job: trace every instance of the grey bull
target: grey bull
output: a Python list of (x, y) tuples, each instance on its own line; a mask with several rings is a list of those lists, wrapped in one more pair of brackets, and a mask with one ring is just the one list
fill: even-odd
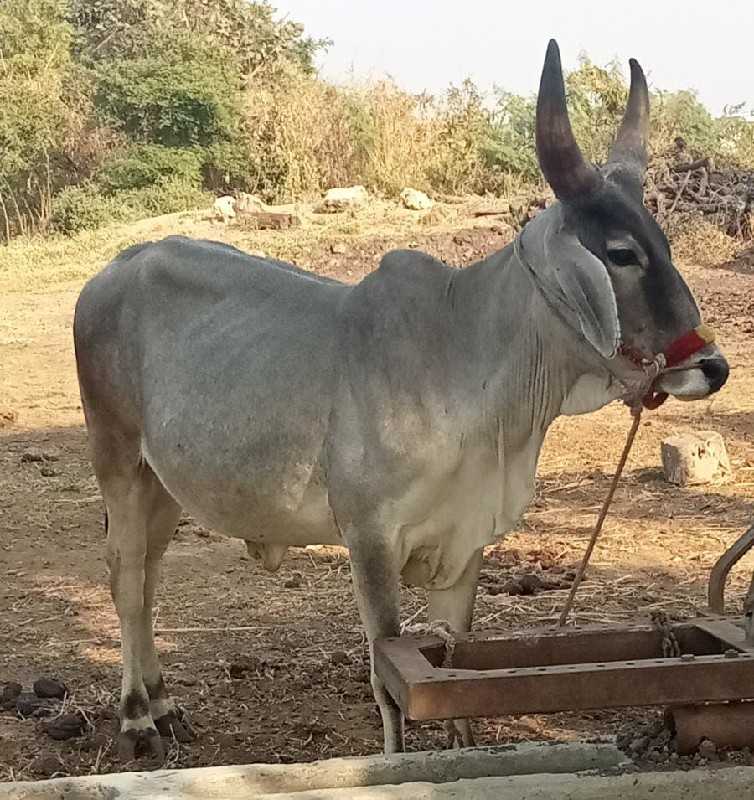
[[(330, 542), (349, 546), (355, 596), (368, 640), (399, 634), (399, 578), (428, 589), (428, 616), (463, 632), (470, 628), (483, 547), (515, 526), (533, 495), (537, 458), (548, 427), (560, 414), (581, 414), (648, 391), (646, 363), (701, 324), (697, 303), (672, 262), (667, 240), (642, 204), (649, 108), (646, 81), (633, 60), (628, 108), (606, 165), (599, 169), (585, 161), (571, 133), (557, 45), (549, 43), (538, 99), (536, 133), (539, 162), (558, 200), (523, 229), (513, 244), (467, 269), (453, 269), (418, 251), (388, 253), (374, 272), (352, 287), (288, 265), (247, 255), (223, 244), (173, 237), (127, 249), (86, 285), (77, 304), (74, 330), (78, 372), (94, 468), (108, 512), (107, 559), (122, 636), (121, 756), (130, 759), (141, 741), (161, 753), (160, 734), (189, 736), (166, 692), (153, 640), (152, 608), (160, 561), (184, 508), (205, 526), (241, 539), (274, 571), (289, 547)], [(686, 398), (706, 397), (725, 383), (729, 367), (714, 343), (702, 344), (658, 375), (652, 390)], [(403, 749), (403, 719), (374, 673), (371, 682), (383, 721), (386, 752)]]

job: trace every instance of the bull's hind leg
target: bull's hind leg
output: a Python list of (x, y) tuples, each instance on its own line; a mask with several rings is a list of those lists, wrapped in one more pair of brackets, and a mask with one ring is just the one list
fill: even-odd
[[(150, 701), (150, 714), (159, 733), (163, 736), (185, 743), (193, 739), (190, 731), (167, 692), (163, 678), (155, 646), (153, 624), (153, 604), (156, 587), (159, 581), (161, 559), (173, 536), (180, 516), (180, 507), (160, 484), (163, 494), (158, 500), (152, 497), (151, 516), (147, 524), (147, 546), (144, 571), (144, 603), (142, 611), (140, 644), (142, 676)], [(152, 479), (157, 483), (157, 478), (152, 474)]]
[(180, 509), (158, 480), (148, 465), (139, 456), (128, 459), (128, 466), (108, 464), (104, 470), (100, 459), (95, 458), (95, 465), (108, 515), (107, 554), (112, 595), (120, 621), (123, 663), (120, 717), (119, 757), (125, 761), (133, 760), (138, 748), (144, 745), (159, 758), (164, 757), (164, 748), (153, 719), (153, 712), (164, 718), (170, 712), (154, 645), (151, 614), (159, 561), (171, 538), (178, 520)]

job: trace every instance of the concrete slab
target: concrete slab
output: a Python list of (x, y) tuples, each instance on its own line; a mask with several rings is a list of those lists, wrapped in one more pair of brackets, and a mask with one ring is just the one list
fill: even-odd
[(613, 745), (564, 744), (560, 745), (529, 744), (510, 747), (339, 759), (307, 764), (279, 765), (252, 765), (119, 774), (58, 779), (32, 783), (0, 784), (0, 800), (213, 800), (395, 800), (406, 798), (413, 800), (557, 800), (653, 800), (659, 797), (718, 800), (722, 797), (749, 797), (754, 783), (754, 767), (723, 767), (699, 769), (688, 772), (620, 772), (627, 767), (624, 757)]
[(313, 797), (354, 796), (365, 787), (374, 787), (380, 791), (391, 785), (406, 784), (430, 787), (442, 783), (536, 773), (566, 773), (613, 770), (626, 765), (626, 758), (614, 745), (577, 743), (553, 745), (532, 743), (514, 746), (335, 759), (311, 763), (284, 765), (250, 765), (124, 773), (76, 778), (65, 778), (29, 783), (0, 784), (0, 800), (114, 800), (118, 798), (181, 800), (233, 798), (239, 800), (250, 798), (297, 796), (302, 792)]

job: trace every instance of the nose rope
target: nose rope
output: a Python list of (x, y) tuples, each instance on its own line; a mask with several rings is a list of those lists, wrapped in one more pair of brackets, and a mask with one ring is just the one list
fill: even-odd
[(701, 324), (674, 340), (666, 349), (665, 352), (656, 356), (652, 359), (644, 359), (638, 356), (630, 346), (621, 345), (620, 351), (625, 356), (644, 369), (646, 377), (643, 390), (642, 402), (645, 408), (652, 410), (662, 405), (668, 399), (668, 394), (661, 391), (654, 391), (651, 387), (662, 370), (677, 365), (715, 341), (715, 334), (713, 329), (705, 324)]

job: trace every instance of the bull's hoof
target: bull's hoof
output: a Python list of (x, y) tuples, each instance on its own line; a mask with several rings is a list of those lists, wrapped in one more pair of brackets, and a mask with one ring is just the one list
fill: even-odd
[(165, 747), (156, 728), (145, 728), (143, 729), (129, 729), (120, 733), (118, 739), (118, 750), (119, 760), (124, 763), (132, 761), (143, 756), (153, 757), (161, 764), (165, 759)]
[(194, 733), (179, 711), (175, 712), (170, 712), (155, 720), (155, 725), (157, 730), (161, 736), (171, 739), (175, 739), (178, 743), (190, 743), (194, 738)]

